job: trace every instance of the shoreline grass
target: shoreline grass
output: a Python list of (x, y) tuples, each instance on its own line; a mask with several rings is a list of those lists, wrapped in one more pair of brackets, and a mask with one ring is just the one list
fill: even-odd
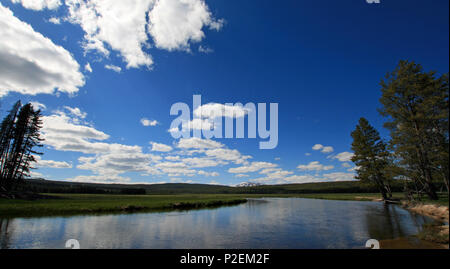
[(91, 214), (114, 213), (159, 212), (165, 211), (210, 208), (223, 206), (236, 205), (248, 201), (241, 196), (229, 195), (109, 195), (87, 194), (50, 194), (57, 199), (28, 200), (22, 200), (0, 199), (0, 217), (35, 217), (58, 216), (83, 215)]
[[(80, 215), (85, 214), (108, 213), (152, 212), (176, 210), (198, 209), (240, 204), (246, 202), (246, 198), (298, 198), (353, 201), (380, 201), (381, 197), (379, 193), (319, 193), (315, 194), (184, 194), (162, 195), (129, 195), (95, 194), (47, 194), (55, 199), (24, 200), (14, 199), (0, 199), (0, 217), (27, 217)], [(442, 197), (436, 204), (448, 206), (448, 197)], [(399, 199), (404, 197), (402, 193), (394, 193), (393, 197)]]

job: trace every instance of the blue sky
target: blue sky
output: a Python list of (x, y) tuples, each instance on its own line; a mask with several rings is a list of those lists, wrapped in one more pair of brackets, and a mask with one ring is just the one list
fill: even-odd
[[(1, 0), (0, 33), (0, 65), (0, 97), (2, 117), (16, 100), (45, 105), (43, 112), (45, 145), (44, 154), (35, 175), (54, 180), (125, 183), (193, 182), (232, 185), (247, 181), (275, 184), (345, 180), (353, 179), (353, 164), (349, 162), (351, 139), (350, 134), (360, 117), (365, 117), (387, 138), (387, 132), (382, 128), (383, 118), (378, 114), (380, 91), (379, 81), (402, 59), (412, 60), (423, 65), (426, 70), (436, 70), (439, 74), (448, 72), (449, 60), (448, 0), (420, 1), (402, 0), (368, 4), (363, 0), (315, 1), (145, 0), (134, 0), (128, 4), (97, 0), (88, 1), (74, 0)], [(174, 139), (168, 131), (175, 117), (169, 114), (171, 106), (180, 101), (192, 107), (193, 94), (202, 94), (202, 103), (279, 103), (278, 147), (270, 150), (259, 150), (260, 139), (217, 139), (202, 141), (194, 139)], [(153, 124), (142, 125), (142, 118)]]

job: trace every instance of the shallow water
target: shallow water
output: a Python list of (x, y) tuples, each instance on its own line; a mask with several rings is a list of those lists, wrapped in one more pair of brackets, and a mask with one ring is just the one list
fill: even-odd
[(433, 222), (430, 218), (414, 214), (395, 205), (386, 205), (377, 202), (339, 201), (292, 198), (269, 198), (265, 199), (250, 199), (247, 203), (232, 207), (187, 211), (114, 215), (0, 219), (0, 248), (64, 248), (67, 240), (76, 238), (82, 248), (131, 249), (181, 249), (218, 248), (234, 249), (258, 248), (283, 249), (364, 248), (367, 239), (382, 240), (403, 237), (418, 233), (424, 223)]

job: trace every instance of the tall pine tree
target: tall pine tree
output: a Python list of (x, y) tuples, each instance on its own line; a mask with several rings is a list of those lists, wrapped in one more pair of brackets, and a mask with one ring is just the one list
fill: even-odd
[(352, 160), (357, 167), (357, 174), (356, 178), (364, 182), (368, 182), (376, 185), (382, 195), (383, 199), (387, 200), (392, 197), (390, 185), (390, 179), (386, 177), (388, 167), (390, 163), (389, 158), (390, 154), (387, 150), (386, 144), (382, 141), (378, 132), (375, 128), (371, 126), (365, 118), (360, 118), (359, 122), (355, 129), (351, 134), (353, 140), (352, 145), (352, 149), (354, 153)]
[(405, 176), (416, 181), (420, 185), (430, 198), (434, 200), (438, 198), (434, 184), (438, 178), (445, 178), (448, 186), (448, 82), (448, 76), (444, 75), (436, 79), (436, 72), (424, 72), (421, 66), (413, 62), (401, 61), (398, 66), (393, 72), (386, 74), (386, 79), (381, 82), (383, 96), (379, 99), (383, 106), (380, 113), (389, 119), (384, 126), (390, 130), (391, 138), (390, 145), (407, 173)]
[(13, 185), (19, 182), (25, 177), (29, 175), (31, 163), (36, 161), (34, 155), (42, 154), (32, 149), (36, 147), (42, 147), (41, 143), (42, 141), (39, 131), (42, 126), (39, 110), (35, 111), (30, 103), (21, 107), (18, 101), (9, 114), (3, 121), (1, 127), (1, 152), (0, 188), (4, 191), (9, 191)]

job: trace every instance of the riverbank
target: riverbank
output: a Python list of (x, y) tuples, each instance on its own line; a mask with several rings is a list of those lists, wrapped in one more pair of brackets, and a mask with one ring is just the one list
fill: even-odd
[(88, 214), (109, 213), (155, 212), (160, 211), (181, 210), (207, 208), (231, 205), (236, 205), (247, 201), (243, 196), (229, 195), (213, 195), (209, 194), (199, 195), (110, 195), (88, 194), (52, 194), (50, 199), (27, 200), (13, 199), (0, 199), (0, 217), (27, 217), (58, 216)]
[(166, 211), (184, 209), (197, 209), (239, 204), (246, 202), (246, 198), (261, 198), (265, 197), (292, 198), (309, 198), (333, 200), (348, 200), (371, 201), (378, 198), (376, 193), (356, 193), (352, 194), (344, 193), (342, 194), (184, 194), (162, 195), (126, 195), (104, 194), (41, 194), (39, 199), (10, 199), (0, 198), (0, 216), (7, 217), (29, 217), (58, 216), (103, 213), (118, 213), (141, 212)]
[(424, 203), (410, 202), (403, 201), (402, 206), (406, 209), (417, 214), (424, 215), (434, 219), (438, 222), (433, 224), (424, 225), (423, 229), (417, 236), (419, 239), (437, 244), (444, 248), (449, 249), (449, 207), (440, 204), (427, 202)]
[[(433, 201), (425, 199), (421, 202), (409, 202), (404, 200), (404, 193), (393, 193), (393, 198), (401, 201), (400, 205), (407, 210), (414, 213), (430, 217), (436, 220), (438, 222), (432, 224), (424, 225), (422, 231), (418, 234), (414, 236), (405, 238), (399, 238), (388, 240), (384, 240), (380, 242), (381, 248), (392, 249), (449, 249), (449, 201), (447, 195), (440, 195), (438, 201)], [(368, 201), (382, 202), (381, 195), (373, 193), (369, 194), (333, 193), (328, 194), (307, 194), (301, 195), (298, 197), (314, 199), (339, 200)]]

